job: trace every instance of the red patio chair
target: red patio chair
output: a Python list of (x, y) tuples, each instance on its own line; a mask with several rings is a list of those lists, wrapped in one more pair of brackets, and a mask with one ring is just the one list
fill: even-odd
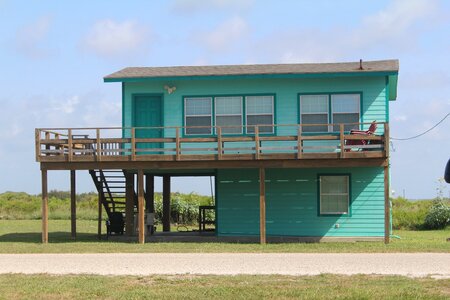
[[(369, 127), (368, 130), (362, 131), (364, 130), (352, 130), (351, 129), (350, 134), (355, 135), (373, 135), (375, 132), (377, 128), (377, 125), (376, 120), (374, 120)], [(370, 140), (360, 139), (362, 140), (347, 140), (345, 141), (345, 145), (363, 146), (366, 145), (370, 144)], [(352, 149), (345, 149), (346, 152), (350, 151)]]

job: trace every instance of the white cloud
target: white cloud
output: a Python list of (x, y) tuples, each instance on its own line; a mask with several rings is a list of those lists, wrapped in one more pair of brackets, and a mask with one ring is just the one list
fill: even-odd
[(143, 25), (137, 23), (132, 21), (117, 22), (113, 20), (107, 19), (105, 20), (101, 20), (95, 23), (85, 38), (83, 42), (85, 48), (101, 57), (113, 58), (119, 56), (126, 56), (131, 57), (137, 54), (145, 52), (149, 43), (150, 36), (149, 29)]
[(408, 120), (408, 117), (405, 115), (396, 115), (398, 116), (394, 116), (394, 120), (399, 122), (403, 122)]
[(45, 57), (49, 54), (49, 50), (44, 43), (48, 35), (51, 25), (52, 18), (49, 16), (44, 16), (31, 23), (24, 26), (17, 31), (15, 38), (15, 47), (18, 52), (30, 58), (37, 59)]
[(235, 47), (241, 39), (248, 35), (249, 27), (245, 20), (240, 17), (236, 16), (220, 24), (213, 30), (207, 33), (200, 33), (200, 35), (192, 38), (205, 44), (208, 49), (215, 52), (225, 52)]
[(222, 10), (226, 9), (231, 10), (244, 10), (250, 8), (253, 4), (255, 0), (175, 0), (172, 6), (172, 10), (178, 13), (193, 13), (202, 11), (215, 10)]

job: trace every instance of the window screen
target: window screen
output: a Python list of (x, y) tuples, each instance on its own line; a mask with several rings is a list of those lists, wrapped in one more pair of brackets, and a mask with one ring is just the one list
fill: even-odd
[[(273, 96), (246, 96), (246, 113), (247, 129), (247, 133), (255, 133), (255, 127), (251, 125), (274, 125), (274, 109)], [(274, 129), (273, 126), (258, 126), (259, 133), (273, 133)]]
[[(242, 97), (215, 97), (215, 110), (216, 126), (221, 127), (221, 134), (238, 134), (242, 133)], [(227, 126), (237, 126), (235, 127), (225, 127)]]
[[(212, 99), (207, 97), (202, 98), (185, 98), (185, 134), (211, 134), (212, 116)], [(206, 126), (197, 128), (191, 126)]]
[[(344, 124), (344, 130), (347, 131), (360, 128), (358, 124), (347, 124), (350, 123), (359, 123), (360, 119), (360, 94), (337, 94), (331, 95), (332, 113), (332, 124)], [(333, 131), (340, 131), (339, 125), (334, 125)]]
[(301, 95), (300, 98), (300, 114), (301, 124), (322, 124), (324, 125), (312, 126), (302, 126), (302, 132), (328, 132), (328, 125), (328, 95)]
[(349, 214), (349, 176), (320, 176), (320, 214)]

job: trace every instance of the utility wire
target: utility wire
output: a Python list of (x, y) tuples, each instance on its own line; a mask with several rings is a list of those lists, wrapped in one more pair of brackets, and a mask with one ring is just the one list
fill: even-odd
[(411, 137), (405, 138), (397, 138), (391, 137), (391, 140), (399, 140), (401, 141), (414, 139), (424, 135), (432, 130), (442, 123), (446, 118), (450, 116), (450, 113), (447, 114), (447, 115), (436, 124), (434, 126), (422, 133)]

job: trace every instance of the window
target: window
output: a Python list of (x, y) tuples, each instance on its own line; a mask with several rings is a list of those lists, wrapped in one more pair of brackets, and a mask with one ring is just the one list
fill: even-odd
[[(301, 95), (300, 98), (300, 102), (301, 124), (328, 124), (328, 110), (329, 112), (328, 103), (328, 95)], [(321, 125), (319, 126), (305, 126), (301, 129), (305, 132), (324, 132), (328, 131), (328, 125)]]
[[(185, 135), (194, 134), (212, 134), (212, 127), (211, 129), (212, 122), (212, 99), (209, 97), (204, 97), (200, 98), (185, 98)], [(188, 128), (191, 126), (204, 126), (206, 127), (194, 128)]]
[[(347, 131), (360, 128), (358, 124), (351, 124), (360, 122), (360, 94), (322, 94), (318, 95), (300, 95), (300, 118), (301, 124), (324, 124), (324, 125), (312, 126), (305, 126), (301, 129), (305, 132), (330, 132), (328, 131), (338, 132), (340, 128), (339, 124), (344, 124), (344, 130)], [(325, 125), (331, 123), (337, 125), (331, 126)]]
[[(358, 124), (347, 124), (350, 123), (359, 123), (360, 103), (360, 94), (335, 94), (331, 95), (332, 117), (332, 124), (338, 124), (345, 123), (344, 128), (345, 131), (349, 131), (353, 129), (357, 129), (359, 128)], [(334, 125), (333, 131), (339, 131), (339, 125)]]
[[(273, 104), (274, 96), (245, 96), (246, 104), (246, 113), (247, 129), (247, 133), (255, 133), (255, 127), (251, 125), (274, 125), (274, 102)], [(273, 133), (273, 126), (259, 126), (259, 133)]]
[(319, 204), (320, 208), (320, 213), (325, 215), (329, 214), (334, 215), (349, 214), (349, 176), (343, 175), (331, 175), (327, 176), (319, 176), (320, 202)]
[(221, 134), (242, 134), (242, 97), (215, 97), (215, 125), (219, 127), (220, 126), (237, 126), (235, 127), (225, 127), (221, 128)]

